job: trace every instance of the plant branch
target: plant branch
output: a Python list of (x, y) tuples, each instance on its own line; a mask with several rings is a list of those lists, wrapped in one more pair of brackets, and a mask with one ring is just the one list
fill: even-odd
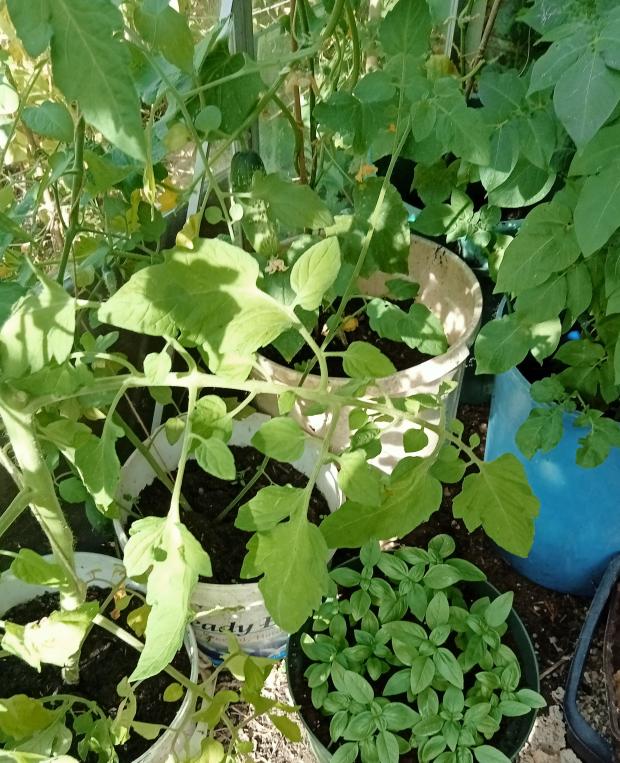
[(181, 452), (168, 515), (168, 521), (175, 523), (180, 523), (180, 503), (182, 483), (191, 442), (191, 416), (194, 410), (196, 404), (198, 392), (198, 387), (193, 386), (189, 388), (187, 417), (186, 426), (184, 433)]
[(270, 460), (268, 456), (264, 456), (263, 460), (252, 477), (241, 490), (217, 516), (215, 520), (216, 523), (223, 521), (233, 508), (235, 508), (253, 487), (264, 473), (267, 466)]
[(0, 516), (0, 538), (11, 526), (28, 507), (32, 499), (32, 493), (29, 489), (25, 489), (17, 494)]
[(57, 279), (58, 284), (63, 284), (67, 264), (74, 240), (78, 232), (79, 226), (80, 200), (84, 176), (84, 154), (85, 122), (83, 116), (79, 116), (75, 129), (74, 140), (75, 147), (74, 152), (73, 176), (69, 222), (65, 237)]
[[(470, 70), (476, 70), (483, 57), (491, 35), (499, 10), (502, 0), (494, 0), (493, 4), (491, 8), (478, 50), (471, 64)], [(465, 92), (466, 99), (470, 97), (474, 84), (474, 80), (472, 76), (468, 81)]]

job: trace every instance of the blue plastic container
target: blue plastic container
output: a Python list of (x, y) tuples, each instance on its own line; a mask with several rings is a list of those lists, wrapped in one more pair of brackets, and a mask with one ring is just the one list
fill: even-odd
[(491, 460), (506, 452), (513, 452), (523, 463), (532, 489), (541, 502), (540, 514), (536, 520), (534, 544), (528, 557), (524, 559), (510, 555), (506, 556), (516, 570), (534, 582), (558, 591), (592, 596), (601, 577), (611, 558), (620, 552), (620, 448), (613, 448), (606, 462), (593, 469), (584, 469), (576, 464), (575, 459), (579, 439), (588, 431), (574, 427), (575, 414), (564, 414), (564, 436), (556, 448), (547, 454), (538, 453), (530, 461), (524, 457), (515, 442), (516, 432), (536, 404), (531, 399), (529, 382), (516, 368), (496, 377), (488, 427), (485, 459)]

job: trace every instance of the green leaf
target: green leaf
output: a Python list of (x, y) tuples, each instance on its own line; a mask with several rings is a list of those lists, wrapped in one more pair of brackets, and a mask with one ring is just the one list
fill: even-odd
[(199, 240), (193, 251), (177, 248), (169, 251), (164, 264), (147, 267), (134, 274), (99, 310), (99, 320), (130, 330), (157, 336), (175, 336), (180, 332), (184, 339), (203, 346), (212, 364), (220, 362), (224, 356), (246, 356), (272, 341), (283, 331), (292, 325), (291, 315), (279, 303), (256, 287), (260, 267), (252, 256), (218, 239)]
[(232, 423), (231, 419), (228, 415), (226, 404), (221, 397), (214, 395), (204, 395), (199, 398), (195, 407), (191, 414), (191, 432), (207, 440), (211, 438), (216, 437), (226, 442), (229, 440), (232, 433)]
[(399, 330), (402, 341), (410, 347), (426, 354), (436, 356), (446, 352), (448, 348), (448, 342), (441, 321), (424, 304), (412, 304), (404, 320), (399, 323)]
[(265, 455), (276, 460), (289, 463), (297, 460), (303, 455), (306, 439), (305, 433), (293, 419), (286, 417), (275, 417), (264, 423), (252, 438), (251, 443), (258, 450)]
[(367, 456), (364, 450), (356, 450), (351, 452), (341, 454), (339, 458), (339, 465), (338, 482), (345, 495), (351, 500), (371, 506), (376, 506), (380, 505), (384, 492), (383, 473), (375, 467), (367, 463)]
[(163, 693), (162, 697), (165, 702), (176, 702), (180, 700), (184, 695), (185, 691), (181, 685), (177, 683), (170, 683), (165, 689)]
[(580, 248), (586, 257), (591, 255), (605, 244), (620, 225), (620, 182), (617, 164), (613, 164), (605, 169), (599, 174), (586, 178), (580, 193), (574, 214), (575, 222), (575, 232)]
[(559, 348), (555, 355), (555, 359), (570, 366), (581, 367), (589, 367), (596, 364), (605, 357), (605, 350), (603, 346), (587, 339), (580, 339), (567, 342)]
[(426, 433), (423, 429), (411, 428), (406, 431), (403, 436), (403, 447), (406, 453), (415, 453), (425, 448), (428, 443), (428, 437)]
[(481, 745), (473, 749), (474, 756), (479, 763), (510, 763), (510, 759), (497, 749), (488, 745)]
[(498, 374), (506, 371), (520, 363), (526, 356), (532, 345), (532, 338), (530, 330), (527, 324), (521, 321), (515, 312), (502, 318), (493, 320), (484, 325), (479, 333), (475, 343), (476, 369), (477, 374), (491, 373)]
[(489, 537), (506, 550), (518, 556), (527, 556), (532, 544), (534, 533), (534, 520), (538, 513), (540, 504), (529, 487), (523, 466), (513, 454), (505, 454), (492, 461), (478, 464), (479, 472), (465, 477), (461, 493), (453, 500), (453, 511), (455, 518), (463, 518), (467, 529), (471, 532), (481, 525)]
[(353, 742), (347, 742), (339, 747), (332, 756), (331, 763), (355, 763), (358, 757), (359, 747), (357, 743)]
[(47, 709), (40, 700), (33, 699), (23, 694), (18, 694), (8, 698), (0, 699), (0, 732), (3, 737), (12, 739), (18, 742), (28, 739), (51, 725), (58, 718), (58, 711)]
[(334, 282), (339, 272), (341, 264), (339, 243), (337, 237), (329, 237), (308, 248), (296, 261), (291, 272), (290, 283), (296, 295), (295, 304), (307, 310), (314, 310), (319, 307), (326, 292)]
[(49, 587), (62, 588), (67, 582), (67, 578), (60, 566), (52, 562), (47, 561), (37, 553), (27, 548), (21, 548), (11, 564), (10, 568), (13, 575), (23, 581), (30, 584)]
[(2, 649), (22, 659), (40, 672), (42, 663), (65, 667), (80, 649), (95, 616), (99, 610), (98, 602), (89, 602), (69, 611), (54, 611), (47, 617), (23, 626), (5, 622), (5, 632), (1, 642)]
[[(247, 119), (257, 104), (261, 92), (264, 88), (264, 84), (254, 62), (241, 53), (230, 55), (227, 39), (222, 39), (206, 57), (201, 67), (201, 81), (205, 84), (211, 84), (210, 88), (204, 92), (204, 105), (217, 107), (221, 115), (220, 131), (230, 135)], [(234, 79), (230, 79), (224, 83), (214, 86), (212, 82), (234, 75)]]
[(591, 410), (581, 415), (575, 422), (575, 426), (590, 426), (590, 432), (585, 436), (579, 439), (579, 448), (577, 452), (577, 463), (581, 466), (587, 468), (594, 468), (606, 460), (612, 447), (620, 447), (620, 423), (604, 417), (600, 411)]
[(379, 759), (382, 763), (398, 763), (400, 757), (399, 746), (396, 737), (389, 731), (380, 731), (376, 738), (376, 746)]
[(552, 202), (538, 205), (529, 213), (517, 235), (505, 251), (498, 273), (496, 292), (519, 294), (527, 289), (544, 283), (551, 274), (566, 269), (578, 259), (580, 251), (571, 223), (570, 209), (560, 204)]
[(442, 592), (436, 592), (433, 596), (428, 605), (426, 612), (425, 618), (428, 625), (432, 630), (449, 622), (449, 603), (446, 594)]
[(401, 461), (392, 474), (386, 488), (384, 500), (379, 507), (347, 501), (338, 510), (322, 521), (321, 530), (330, 548), (351, 548), (360, 547), (370, 540), (379, 538), (402, 537), (410, 532), (417, 526), (428, 519), (440, 506), (442, 494), (441, 483), (428, 473), (429, 464), (422, 460), (408, 457)]
[(544, 698), (537, 692), (527, 688), (523, 688), (516, 692), (517, 699), (531, 708), (535, 708), (537, 709), (545, 707), (547, 704)]
[(115, 499), (120, 478), (120, 463), (115, 446), (116, 439), (122, 436), (123, 430), (107, 419), (100, 438), (92, 435), (75, 451), (75, 464), (86, 488), (95, 501), (98, 507), (105, 509), (111, 505)]
[(266, 175), (255, 173), (253, 178), (252, 191), (252, 196), (266, 202), (275, 217), (290, 230), (309, 228), (315, 230), (331, 225), (334, 221), (332, 215), (327, 206), (313, 189), (306, 185), (295, 184), (282, 178), (275, 173)]
[(352, 671), (346, 670), (332, 672), (332, 679), (337, 690), (349, 697), (353, 700), (363, 705), (369, 704), (374, 698), (374, 692), (369, 682), (360, 675)]
[(89, 494), (80, 480), (75, 477), (71, 477), (64, 480), (58, 484), (58, 490), (61, 498), (69, 503), (77, 504), (85, 502), (87, 499)]
[(27, 293), (27, 289), (17, 282), (11, 281), (0, 281), (0, 328), (9, 316), (16, 302)]
[(382, 21), (379, 30), (379, 37), (385, 53), (391, 56), (402, 54), (418, 57), (424, 55), (429, 48), (429, 37), (431, 29), (431, 20), (429, 11), (426, 3), (407, 0), (400, 0)]
[[(202, 109), (198, 114), (195, 120), (195, 125), (198, 130), (206, 134), (219, 128), (222, 121), (222, 115), (220, 110), (217, 106), (209, 105)], [(205, 216), (208, 222), (215, 224), (221, 221), (223, 216), (220, 207), (208, 207)]]
[(433, 659), (438, 673), (451, 684), (462, 691), (464, 685), (464, 681), (463, 672), (455, 656), (446, 648), (440, 647), (437, 651)]
[(562, 74), (554, 90), (554, 104), (557, 116), (578, 148), (588, 143), (605, 123), (614, 110), (620, 99), (620, 73), (608, 68), (596, 49), (588, 49)]
[(451, 77), (444, 77), (435, 82), (436, 105), (438, 110), (438, 116), (435, 132), (444, 145), (450, 146), (455, 155), (470, 162), (485, 166), (490, 162), (490, 148), (491, 128), (483, 121), (480, 110), (468, 107), (462, 91), (457, 81)]
[(343, 355), (343, 365), (345, 373), (352, 378), (380, 378), (389, 376), (396, 373), (396, 369), (390, 359), (386, 356), (375, 346), (363, 341), (355, 341), (348, 345)]
[(68, 101), (77, 101), (87, 121), (100, 131), (107, 139), (129, 155), (140, 160), (145, 160), (146, 148), (138, 95), (131, 77), (129, 47), (122, 41), (123, 21), (121, 13), (110, 0), (49, 0), (53, 33), (51, 44), (52, 71), (55, 83)]
[(61, 363), (66, 360), (72, 348), (75, 328), (75, 313), (74, 300), (62, 287), (45, 276), (39, 275), (40, 287), (32, 290), (13, 305), (13, 310), (0, 329), (0, 375), (4, 378), (19, 378), (27, 373), (39, 371), (55, 361)]
[(566, 274), (567, 288), (567, 306), (571, 319), (575, 320), (588, 309), (592, 301), (593, 291), (592, 281), (588, 267), (584, 262), (578, 262), (575, 267), (570, 269)]
[(414, 697), (430, 686), (435, 676), (436, 668), (433, 661), (430, 657), (420, 656), (413, 660), (410, 675), (410, 684), (409, 688)]
[(385, 284), (388, 289), (391, 296), (397, 300), (406, 300), (415, 299), (420, 289), (420, 284), (404, 278), (396, 278), (394, 279), (388, 279)]
[(234, 456), (229, 447), (220, 439), (216, 437), (212, 437), (206, 442), (202, 442), (195, 450), (195, 456), (201, 468), (206, 472), (221, 480), (234, 480), (236, 476), (236, 470)]
[(11, 20), (28, 54), (34, 58), (42, 54), (48, 46), (52, 33), (52, 29), (50, 21), (51, 15), (49, 0), (32, 0), (27, 4), (19, 0), (7, 0), (7, 5)]
[(268, 533), (260, 533), (256, 564), (265, 574), (259, 583), (267, 608), (277, 625), (289, 633), (295, 632), (319, 605), (328, 588), (328, 579), (327, 567), (328, 549), (320, 530), (308, 521), (304, 513), (298, 513), (287, 522), (281, 523)]
[(501, 700), (498, 706), (498, 711), (502, 713), (503, 716), (508, 717), (518, 717), (528, 715), (531, 709), (529, 705), (513, 700)]
[(143, 364), (145, 377), (150, 384), (157, 385), (162, 383), (171, 370), (172, 366), (172, 361), (170, 355), (165, 351), (158, 353), (149, 353), (145, 358)]
[(415, 711), (406, 704), (398, 702), (391, 702), (383, 707), (382, 717), (385, 721), (389, 730), (394, 731), (409, 730), (413, 725), (418, 717)]
[(424, 583), (430, 588), (435, 590), (447, 588), (461, 579), (460, 575), (457, 569), (449, 564), (437, 564), (432, 566), (424, 576)]
[(556, 317), (566, 308), (567, 294), (567, 280), (564, 274), (549, 277), (544, 284), (522, 291), (517, 299), (515, 307), (521, 317), (531, 323), (542, 322)]
[(526, 458), (531, 459), (539, 450), (545, 453), (554, 449), (560, 442), (563, 432), (563, 414), (561, 408), (553, 407), (549, 408), (535, 408), (531, 410), (528, 417), (518, 429), (515, 438), (517, 445)]
[(270, 485), (263, 488), (249, 501), (239, 508), (235, 524), (237, 528), (250, 532), (263, 532), (273, 529), (279, 522), (300, 510), (304, 501), (304, 493), (303, 489), (290, 486)]
[(277, 729), (282, 733), (285, 738), (291, 742), (296, 743), (301, 742), (302, 738), (301, 731), (298, 725), (292, 720), (285, 715), (277, 714), (269, 714), (269, 718)]
[(512, 609), (513, 600), (514, 596), (513, 592), (506, 592), (495, 598), (486, 609), (484, 613), (484, 617), (487, 624), (496, 629), (505, 622), (509, 615)]
[(574, 34), (568, 35), (563, 39), (553, 43), (549, 48), (533, 65), (528, 95), (552, 87), (564, 76), (568, 68), (572, 66), (581, 54), (587, 49), (588, 43), (587, 35), (585, 29), (577, 29)]
[(584, 146), (578, 149), (570, 165), (569, 174), (574, 176), (585, 175), (594, 175), (608, 168), (618, 160), (617, 149), (620, 139), (620, 124), (614, 124), (603, 128)]
[(160, 53), (172, 64), (188, 74), (193, 73), (193, 59), (194, 47), (191, 33), (186, 18), (168, 5), (162, 8), (161, 3), (151, 0), (143, 0), (141, 5), (136, 7), (133, 18), (136, 28), (146, 43)]
[(67, 143), (72, 143), (74, 135), (74, 123), (71, 114), (63, 104), (57, 102), (45, 101), (39, 105), (25, 108), (22, 113), (22, 120), (29, 129), (42, 136)]
[(169, 518), (148, 517), (134, 522), (130, 529), (130, 537), (124, 551), (124, 563), (129, 577), (136, 577), (148, 573), (146, 600), (151, 609), (146, 628), (145, 647), (131, 676), (132, 681), (142, 680), (157, 674), (170, 663), (181, 646), (187, 625), (191, 598), (199, 576), (211, 577), (212, 572), (209, 557), (199, 543), (184, 525)]
[[(407, 263), (411, 242), (407, 211), (400, 195), (393, 185), (388, 184), (383, 202), (375, 219), (375, 228), (368, 251), (362, 275), (367, 276), (379, 269), (391, 273), (407, 272)], [(373, 213), (383, 186), (383, 178), (371, 177), (364, 182), (357, 184), (353, 191), (354, 215), (347, 235), (340, 238), (344, 258), (353, 264), (357, 261), (362, 243), (370, 227), (370, 219)]]

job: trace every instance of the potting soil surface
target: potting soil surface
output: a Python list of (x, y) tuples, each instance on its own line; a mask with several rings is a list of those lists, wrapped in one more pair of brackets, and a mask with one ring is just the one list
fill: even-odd
[[(59, 693), (82, 697), (96, 702), (106, 715), (113, 718), (121, 701), (116, 689), (121, 680), (131, 674), (137, 662), (138, 654), (135, 649), (96, 625), (88, 634), (81, 651), (79, 684), (69, 686), (63, 682), (60, 668), (47, 664), (42, 665), (41, 673), (17, 657), (7, 657), (2, 660), (2, 697), (10, 697), (16, 694), (24, 694), (33, 698), (47, 697)], [(166, 726), (172, 723), (182, 701), (168, 702), (163, 700), (163, 692), (175, 680), (163, 672), (134, 686), (137, 703), (136, 720)], [(58, 595), (49, 593), (15, 607), (5, 613), (4, 619), (19, 624), (26, 624), (47, 616), (58, 608)], [(120, 763), (131, 763), (155, 743), (132, 731), (129, 740), (116, 748)], [(111, 602), (107, 611), (119, 625), (131, 632), (127, 625), (127, 615), (144, 603), (138, 598), (132, 598), (129, 606), (121, 611), (115, 610), (115, 602)], [(186, 676), (190, 674), (189, 656), (183, 647), (178, 653), (171, 664)], [(103, 602), (110, 593), (110, 589), (89, 588), (88, 599)], [(90, 753), (88, 762), (97, 760), (97, 755)], [(69, 754), (76, 754), (75, 740)], [(82, 712), (85, 707), (77, 704), (76, 708)]]
[[(238, 476), (232, 481), (221, 480), (205, 472), (195, 460), (188, 460), (182, 484), (182, 492), (193, 511), (182, 511), (182, 521), (199, 541), (209, 554), (212, 562), (213, 576), (206, 582), (227, 584), (250, 581), (238, 579), (246, 552), (246, 545), (252, 534), (234, 527), (238, 506), (233, 507), (224, 519), (218, 521), (217, 517), (239, 494), (242, 489), (258, 470), (263, 460), (262, 454), (250, 447), (232, 446)], [(289, 464), (270, 460), (264, 472), (238, 504), (241, 505), (251, 499), (259, 490), (272, 484), (305, 487), (308, 478)], [(158, 479), (140, 493), (137, 510), (144, 515), (166, 516), (170, 505), (170, 492)], [(330, 512), (326, 499), (316, 487), (311, 494), (308, 516), (316, 525)]]

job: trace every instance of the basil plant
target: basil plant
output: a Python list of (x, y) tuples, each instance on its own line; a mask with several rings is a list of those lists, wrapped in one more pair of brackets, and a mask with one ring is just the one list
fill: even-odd
[(312, 631), (301, 634), (301, 647), (307, 659), (304, 674), (314, 707), (319, 709), (328, 724), (334, 763), (394, 763), (414, 749), (420, 763), (506, 763), (509, 759), (493, 744), (513, 717), (525, 715), (546, 704), (540, 693), (522, 687), (520, 661), (507, 643), (507, 621), (514, 597), (510, 591), (493, 598), (485, 596), (473, 600), (467, 593), (467, 582), (486, 580), (484, 573), (471, 563), (452, 556), (456, 547), (451, 537), (438, 534), (426, 549), (403, 547), (391, 552), (382, 552), (378, 542), (369, 542), (362, 547), (359, 562), (335, 568), (330, 574), (332, 590), (314, 616)]

